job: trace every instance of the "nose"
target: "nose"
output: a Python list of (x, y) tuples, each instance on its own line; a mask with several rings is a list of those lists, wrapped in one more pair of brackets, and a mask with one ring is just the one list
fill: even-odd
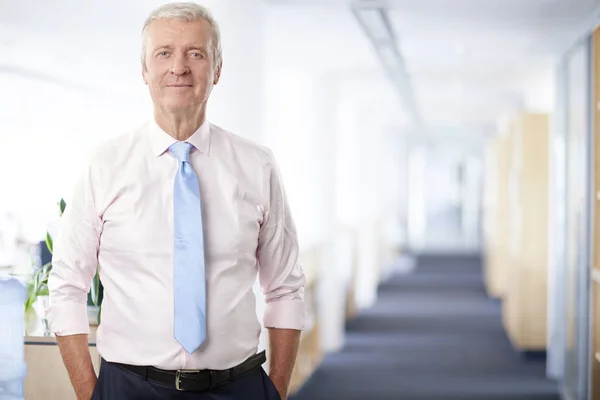
[(187, 66), (187, 62), (185, 58), (186, 57), (177, 56), (179, 57), (174, 57), (174, 60), (173, 65), (171, 69), (171, 73), (178, 76), (183, 75), (187, 73), (189, 73), (189, 67)]

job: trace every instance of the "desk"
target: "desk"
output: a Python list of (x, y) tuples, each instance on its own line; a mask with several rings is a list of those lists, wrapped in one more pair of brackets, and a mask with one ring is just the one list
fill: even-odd
[[(50, 399), (71, 400), (75, 400), (76, 398), (69, 379), (68, 374), (64, 365), (54, 336), (24, 336), (25, 348), (25, 360), (27, 367), (27, 374), (24, 383), (24, 391), (25, 399), (30, 400), (46, 400)], [(100, 358), (96, 350), (95, 344), (96, 336), (96, 327), (92, 325), (89, 337), (89, 347), (94, 367), (97, 374), (99, 370)]]

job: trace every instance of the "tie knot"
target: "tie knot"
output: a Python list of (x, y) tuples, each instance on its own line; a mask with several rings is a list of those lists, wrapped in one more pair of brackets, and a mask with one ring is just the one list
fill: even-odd
[(175, 143), (169, 147), (169, 151), (181, 162), (189, 162), (189, 156), (190, 150), (192, 146), (190, 143), (184, 142), (178, 142), (176, 143)]

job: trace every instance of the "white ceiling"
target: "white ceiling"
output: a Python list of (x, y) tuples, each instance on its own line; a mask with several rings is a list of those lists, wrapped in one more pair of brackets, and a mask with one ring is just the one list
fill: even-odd
[[(553, 69), (559, 55), (576, 39), (579, 28), (599, 5), (597, 0), (390, 0), (375, 2), (387, 6), (390, 19), (398, 38), (398, 47), (405, 60), (418, 107), (426, 125), (435, 131), (460, 128), (480, 130), (492, 129), (501, 115), (523, 104), (526, 92), (539, 91), (538, 106), (550, 112), (552, 99), (543, 99), (554, 95), (547, 87), (553, 85)], [(370, 47), (366, 51), (364, 37), (350, 11), (351, 2), (347, 0), (267, 0), (284, 16), (286, 12), (296, 17), (295, 24), (310, 24), (311, 35), (318, 33), (323, 37), (320, 43), (312, 41), (317, 47), (314, 52), (328, 52), (341, 69), (352, 66), (367, 69), (377, 60)], [(282, 29), (291, 22), (283, 17), (280, 24)]]

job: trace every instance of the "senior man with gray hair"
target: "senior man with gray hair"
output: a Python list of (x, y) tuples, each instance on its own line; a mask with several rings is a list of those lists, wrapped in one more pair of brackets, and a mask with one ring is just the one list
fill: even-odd
[[(49, 320), (78, 399), (124, 400), (137, 399), (203, 399), (226, 400), (286, 398), (305, 316), (303, 271), (297, 263), (298, 253), (297, 237), (276, 162), (269, 150), (207, 122), (206, 105), (213, 87), (220, 79), (222, 62), (219, 26), (205, 7), (192, 3), (171, 3), (152, 11), (143, 28), (142, 74), (154, 104), (153, 116), (148, 123), (105, 144), (95, 152), (76, 186), (61, 220), (61, 227), (54, 244), (53, 267), (49, 281), (50, 299)], [(88, 348), (89, 328), (86, 311), (86, 297), (97, 266), (104, 289), (102, 320), (97, 333), (97, 349), (102, 358), (99, 376), (95, 375)], [(269, 330), (270, 354), (269, 377), (262, 368), (266, 353), (258, 351), (261, 326), (257, 318), (253, 288), (257, 275), (266, 300), (264, 324)]]

